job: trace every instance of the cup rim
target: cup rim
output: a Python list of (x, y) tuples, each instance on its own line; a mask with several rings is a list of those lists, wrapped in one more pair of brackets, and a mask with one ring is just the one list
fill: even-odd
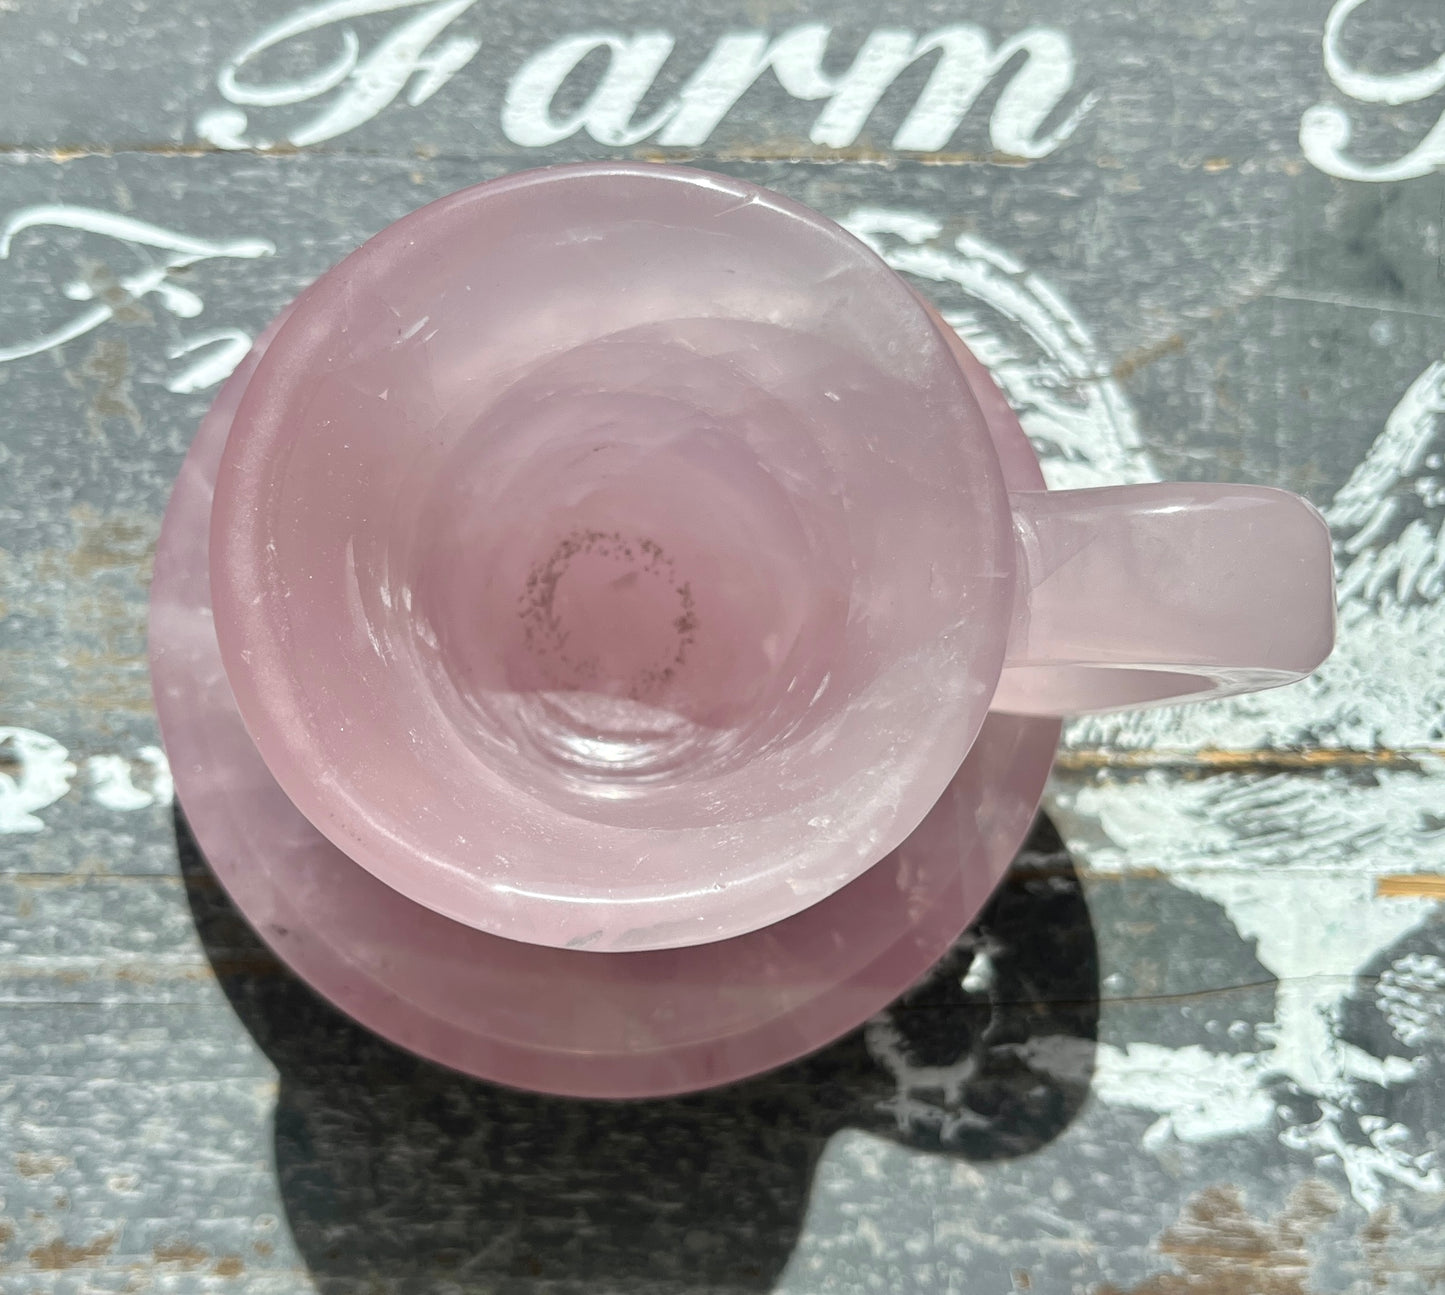
[[(211, 573), (216, 627), (224, 665), (247, 730), (282, 789), (312, 823), (355, 861), (401, 893), (458, 921), (503, 936), (539, 943), (579, 947), (559, 926), (555, 911), (569, 896), (535, 894), (459, 873), (453, 862), (420, 845), (395, 823), (378, 822), (347, 774), (322, 755), (310, 731), (298, 734), (297, 681), (289, 676), (279, 640), (255, 608), (267, 606), (267, 522), (278, 496), (276, 463), (287, 451), (286, 384), (274, 380), (281, 356), (315, 355), (348, 307), (341, 285), (359, 275), (376, 275), (408, 254), (423, 255), (431, 239), (474, 204), (526, 189), (601, 177), (680, 183), (754, 196), (823, 237), (877, 263), (908, 292), (939, 346), (941, 360), (956, 368), (952, 345), (936, 316), (876, 252), (823, 215), (773, 191), (701, 170), (656, 164), (596, 162), (553, 166), (517, 172), (459, 190), (401, 217), (325, 272), (288, 307), (238, 402), (216, 482), (211, 535)], [(584, 945), (594, 949), (639, 950), (711, 942), (765, 926), (809, 906), (854, 879), (906, 838), (944, 789), (981, 728), (985, 707), (973, 718), (943, 725), (931, 748), (948, 752), (937, 786), (921, 788), (918, 813), (894, 822), (892, 833), (871, 843), (866, 857), (810, 886), (806, 866), (763, 868), (742, 885), (710, 890), (685, 888), (613, 901), (609, 919), (618, 929)], [(1002, 669), (1013, 590), (1012, 566), (987, 616), (987, 640), (959, 673), (991, 697)], [(994, 500), (995, 554), (1012, 562), (1012, 538), (1003, 475), (987, 433), (988, 479), (977, 484), (981, 494)], [(979, 408), (967, 376), (959, 371), (958, 389), (975, 411)], [(680, 901), (688, 908), (687, 920), (676, 920)]]

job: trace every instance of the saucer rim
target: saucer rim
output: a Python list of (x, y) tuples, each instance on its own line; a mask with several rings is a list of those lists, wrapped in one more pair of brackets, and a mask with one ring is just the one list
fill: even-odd
[[(247, 869), (245, 856), (257, 847), (253, 835), (235, 830), (227, 815), (245, 787), (228, 796), (205, 791), (216, 773), (191, 757), (204, 753), (207, 718), (197, 663), (172, 637), (182, 628), (177, 613), (209, 610), (209, 576), (205, 606), (185, 606), (177, 591), (207, 565), (204, 546), (177, 548), (173, 539), (194, 509), (203, 505), (209, 522), (209, 497), (223, 436), (216, 422), (225, 421), (279, 318), (219, 393), (181, 467), (162, 526), (151, 598), (151, 667), (159, 726), (172, 762), (176, 794), (198, 848), (227, 895), (272, 952), (314, 992), (350, 1018), (397, 1046), (462, 1073), (520, 1089), (569, 1097), (615, 1099), (672, 1096), (712, 1088), (774, 1069), (836, 1041), (894, 1000), (931, 967), (976, 915), (980, 905), (963, 894), (962, 873), (863, 967), (854, 969), (806, 1003), (722, 1036), (637, 1052), (600, 1053), (520, 1044), (487, 1033), (479, 1014), (474, 1028), (438, 1015), (398, 992), (325, 939), (308, 937), (306, 925), (267, 923), (266, 870)], [(1059, 741), (1060, 720), (990, 715), (1018, 728), (1017, 761), (990, 774), (990, 780), (1029, 787), (1011, 831), (986, 854), (989, 894), (1021, 846), (1036, 814)], [(990, 426), (996, 440), (1008, 440), (1017, 471), (1019, 443), (1028, 444), (1015, 419), (1010, 426)], [(628, 958), (647, 954), (590, 954), (548, 949), (556, 957)], [(671, 951), (680, 957), (712, 946), (706, 944)], [(960, 911), (939, 926), (950, 900)], [(481, 939), (505, 940), (466, 926)], [(1030, 446), (1027, 457), (1037, 475), (1037, 461)], [(393, 890), (398, 904), (416, 903)], [(388, 889), (353, 863), (367, 880)], [(1040, 488), (1035, 484), (1020, 481), (1014, 488)], [(219, 660), (219, 645), (206, 644)]]

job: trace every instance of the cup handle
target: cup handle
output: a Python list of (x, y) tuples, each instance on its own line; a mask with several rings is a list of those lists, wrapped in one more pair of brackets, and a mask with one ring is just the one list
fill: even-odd
[(1020, 576), (1004, 671), (991, 709), (1027, 715), (1063, 715), (1142, 707), (1261, 690), (1297, 681), (1319, 666), (1330, 653), (1335, 633), (1335, 597), (1331, 538), (1325, 521), (1307, 501), (1284, 490), (1231, 484), (1166, 483), (1011, 494)]

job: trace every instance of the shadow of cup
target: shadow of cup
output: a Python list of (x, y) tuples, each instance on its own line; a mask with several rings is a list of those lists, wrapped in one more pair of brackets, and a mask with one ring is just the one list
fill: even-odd
[(803, 1060), (751, 1080), (686, 1097), (632, 1102), (579, 1101), (518, 1092), (450, 1071), (397, 1048), (335, 1011), (282, 965), (245, 922), (215, 880), (177, 809), (175, 838), (196, 927), (217, 977), (242, 1022), (279, 1072), (275, 1125), (275, 1170), (294, 1240), (322, 1290), (372, 1279), (404, 1291), (455, 1283), (544, 1280), (589, 1293), (623, 1280), (639, 1284), (683, 1279), (699, 1289), (769, 1290), (789, 1259), (803, 1223), (815, 1166), (829, 1137), (846, 1129), (868, 1132), (923, 1151), (981, 1162), (1030, 1154), (1059, 1136), (1088, 1096), (1099, 1009), (1096, 940), (1079, 879), (1050, 823), (1043, 817), (988, 906), (929, 975), (871, 1022)]

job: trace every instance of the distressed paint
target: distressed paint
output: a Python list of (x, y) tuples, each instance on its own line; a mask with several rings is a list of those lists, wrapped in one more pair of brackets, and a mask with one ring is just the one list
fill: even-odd
[[(272, 107), (311, 101), (342, 87), (314, 119), (289, 131), (285, 142), (298, 148), (319, 143), (352, 131), (385, 109), (409, 85), (407, 100), (413, 108), (425, 102), (477, 53), (480, 41), (452, 36), (432, 50), (431, 46), (453, 20), (472, 7), (476, 0), (329, 0), (302, 8), (261, 32), (224, 65), (216, 78), (219, 91), (233, 105)], [(342, 51), (333, 62), (298, 79), (265, 85), (247, 84), (238, 78), (244, 65), (273, 47), (316, 30), (370, 14), (417, 10), (396, 25), (363, 59), (354, 29), (341, 28)], [(269, 142), (245, 139), (249, 117), (238, 107), (209, 110), (196, 121), (199, 137), (220, 148), (272, 147)]]
[[(1419, 167), (1440, 109), (1426, 86), (1440, 57), (1437, 7), (1413, 1), (1233, 7), (1074, 10), (1042, 0), (994, 14), (730, 9), (702, 18), (619, 3), (548, 14), (438, 3), (304, 7), (342, 16), (236, 60), (236, 54), (304, 11), (287, 3), (128, 11), (81, 1), (7, 14), (4, 211), (77, 206), (220, 242), (264, 234), (272, 256), (218, 257), (162, 277), (206, 301), (201, 329), (152, 289), (72, 340), (0, 364), (0, 721), (28, 732), (42, 778), (0, 748), (0, 806), (34, 826), (7, 834), (0, 928), (0, 1273), (30, 1289), (394, 1289), (900, 1291), (1430, 1288), (1441, 1280), (1442, 935), (1439, 698), (1422, 662), (1438, 637), (1441, 317), (1438, 177), (1338, 181), (1328, 168)], [(710, 1098), (617, 1111), (524, 1099), (419, 1067), (325, 1014), (247, 939), (201, 871), (175, 872), (168, 794), (145, 698), (142, 632), (148, 542), (208, 384), (296, 289), (374, 229), (431, 197), (523, 164), (619, 152), (695, 158), (780, 188), (849, 222), (919, 283), (996, 372), (1062, 484), (1222, 475), (1307, 489), (1331, 517), (1347, 582), (1340, 655), (1320, 684), (1243, 707), (1077, 725), (1050, 799), (1064, 836), (1020, 861), (1015, 929), (983, 924), (929, 982), (857, 1037), (784, 1074)], [(921, 103), (928, 67), (902, 71), (869, 112), (866, 98), (921, 42), (979, 23), (992, 51), (1040, 29), (1066, 41), (1068, 84), (1038, 139), (1080, 116), (1053, 152), (1012, 169), (992, 129), (1002, 96), (1040, 70), (1039, 45), (992, 79), (944, 146), (909, 155), (899, 133)], [(550, 111), (588, 117), (568, 139), (524, 148), (502, 131), (501, 110), (520, 68), (564, 38), (604, 29), (625, 41), (663, 31), (672, 52), (650, 87), (624, 77), (614, 121), (634, 131), (693, 86), (688, 122), (712, 123), (700, 143), (663, 143), (675, 116), (632, 145), (593, 139), (608, 50), (599, 50)], [(74, 228), (34, 227), (1, 265), (0, 345), (27, 345), (110, 300), (111, 281), (62, 264), (70, 248), (99, 247), (115, 281), (181, 253)], [(748, 66), (797, 29), (827, 25), (819, 97), (795, 96), (769, 67), (729, 100)], [(1338, 110), (1354, 133), (1331, 154), (1308, 142), (1311, 107)], [(321, 70), (336, 83), (291, 103), (254, 100)], [(241, 149), (197, 139), (197, 123), (219, 111)], [(298, 150), (294, 136), (334, 114), (346, 130)], [(1095, 977), (1064, 974), (1086, 936), (1098, 946)], [(1058, 885), (1047, 942), (1019, 938)]]
[[(545, 147), (564, 142), (583, 129), (595, 142), (623, 148), (653, 137), (664, 147), (701, 147), (759, 77), (770, 70), (794, 99), (827, 101), (810, 130), (811, 142), (834, 150), (851, 147), (891, 85), (916, 62), (941, 54), (924, 88), (893, 136), (892, 149), (931, 152), (946, 148), (956, 129), (991, 82), (1003, 85), (988, 126), (993, 147), (1003, 158), (1036, 159), (1050, 155), (1073, 134), (1098, 97), (1086, 93), (1047, 131), (1043, 126), (1072, 90), (1077, 72), (1070, 39), (1057, 29), (1033, 25), (995, 44), (981, 26), (961, 23), (921, 33), (904, 28), (876, 28), (864, 38), (848, 70), (837, 77), (823, 70), (833, 29), (826, 23), (804, 23), (774, 36), (761, 30), (725, 31), (675, 96), (638, 123), (633, 118), (675, 49), (675, 35), (663, 29), (589, 30), (561, 37), (529, 56), (508, 79), (499, 114), (504, 137), (521, 147)], [(483, 43), (477, 38), (442, 34), (475, 5), (475, 0), (329, 0), (301, 8), (267, 27), (229, 58), (216, 77), (217, 88), (230, 107), (208, 109), (196, 119), (199, 138), (222, 149), (274, 148), (278, 142), (248, 134), (251, 124), (246, 108), (273, 108), (323, 102), (317, 114), (288, 129), (281, 144), (303, 148), (344, 136), (371, 121), (404, 93), (409, 107), (420, 107), (475, 58)], [(329, 28), (340, 37), (340, 52), (301, 76), (266, 83), (241, 79), (244, 68), (278, 46)], [(561, 119), (551, 109), (558, 92), (589, 55), (605, 50), (606, 68), (583, 106)], [(400, 20), (364, 54), (351, 19), (395, 13)], [(1006, 71), (1022, 55), (1022, 66)]]
[(34, 813), (53, 804), (66, 794), (77, 771), (66, 749), (51, 737), (24, 728), (0, 726), (0, 750), (6, 753), (8, 769), (0, 773), (0, 833), (41, 832), (46, 824)]
[[(89, 334), (151, 295), (161, 306), (179, 319), (195, 319), (206, 307), (201, 295), (176, 281), (177, 274), (212, 258), (231, 258), (247, 260), (274, 255), (275, 245), (263, 237), (220, 241), (198, 238), (115, 212), (61, 202), (27, 207), (9, 213), (0, 223), (0, 261), (18, 254), (25, 231), (67, 229), (94, 234), (139, 249), (153, 249), (169, 253), (162, 260), (100, 287), (83, 277), (55, 287), (59, 296), (81, 303), (102, 299), (73, 315), (66, 323), (26, 339), (0, 345), (0, 364), (52, 351)], [(250, 347), (250, 336), (233, 328), (189, 339), (171, 352), (176, 359), (204, 345), (225, 341), (225, 345), (171, 378), (166, 387), (175, 392), (192, 392), (218, 383), (227, 376)]]
[(52, 737), (20, 727), (0, 725), (0, 835), (45, 831), (48, 822), (37, 813), (60, 802), (69, 794), (78, 775), (84, 778), (88, 799), (108, 810), (122, 812), (171, 804), (174, 784), (163, 752), (155, 745), (143, 745), (132, 758), (114, 754), (89, 755), (73, 762), (72, 753)]
[[(513, 143), (531, 148), (557, 144), (583, 129), (598, 143), (625, 147), (653, 137), (665, 147), (700, 147), (762, 73), (771, 71), (794, 99), (827, 101), (808, 134), (812, 143), (836, 150), (852, 146), (891, 84), (914, 63), (936, 52), (941, 55), (918, 99), (893, 136), (892, 149), (930, 152), (944, 149), (982, 92), (1021, 53), (1025, 64), (1006, 82), (989, 124), (993, 147), (1006, 158), (1036, 159), (1054, 152), (1076, 129), (1097, 98), (1088, 94), (1048, 133), (1040, 128), (1074, 85), (1074, 59), (1067, 36), (1048, 28), (1030, 28), (993, 47), (984, 29), (966, 23), (919, 35), (907, 29), (875, 29), (864, 41), (848, 70), (835, 78), (822, 70), (832, 30), (817, 23), (797, 26), (774, 38), (764, 31), (726, 33), (674, 99), (637, 124), (633, 119), (674, 48), (674, 37), (666, 31), (580, 33), (557, 41), (529, 59), (510, 81), (502, 109), (502, 130)], [(560, 88), (590, 53), (606, 49), (609, 65), (586, 103), (563, 121), (555, 118), (550, 107)]]
[[(1378, 183), (1419, 178), (1445, 167), (1445, 111), (1416, 146), (1397, 158), (1370, 164), (1348, 156), (1355, 130), (1349, 109), (1323, 103), (1307, 110), (1301, 119), (1299, 141), (1304, 154), (1319, 170), (1342, 179)], [(1372, 73), (1354, 64), (1343, 48), (1347, 27), (1368, 21), (1368, 13), (1356, 18), (1357, 12), (1371, 4), (1371, 0), (1336, 0), (1326, 20), (1323, 39), (1323, 64), (1332, 84), (1355, 103), (1397, 106), (1425, 101), (1445, 87), (1445, 53), (1426, 64), (1391, 73)]]

